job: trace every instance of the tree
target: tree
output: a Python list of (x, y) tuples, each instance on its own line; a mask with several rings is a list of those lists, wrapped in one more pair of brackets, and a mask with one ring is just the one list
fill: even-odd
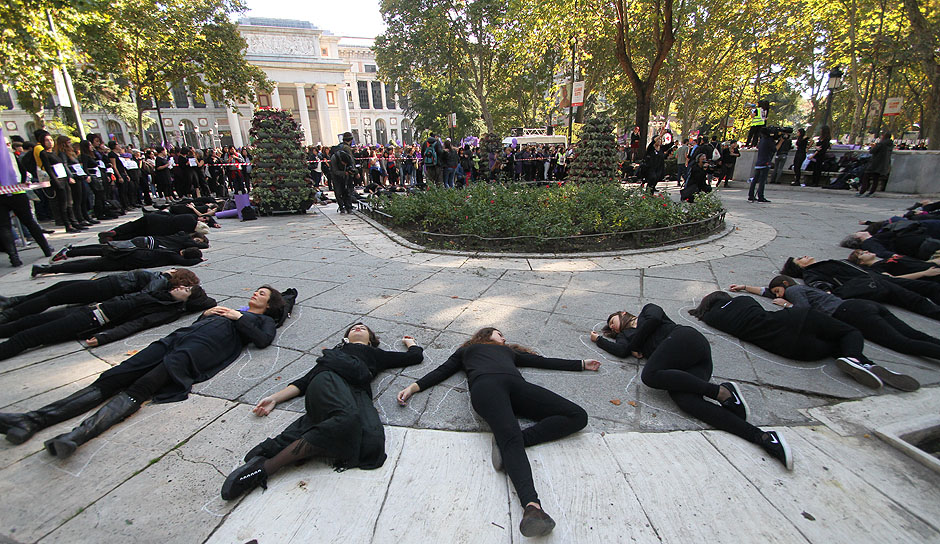
[(144, 134), (144, 111), (155, 108), (153, 101), (168, 100), (172, 87), (186, 84), (191, 95), (198, 97), (206, 93), (232, 107), (238, 102), (250, 101), (258, 90), (268, 90), (272, 86), (261, 69), (246, 62), (243, 52), (247, 45), (230, 18), (231, 14), (245, 10), (240, 0), (115, 0), (110, 3), (105, 18), (85, 23), (77, 27), (76, 38), (84, 36), (79, 44), (93, 62), (89, 69), (101, 78), (126, 78), (128, 92), (136, 105), (138, 134)]
[[(85, 58), (74, 47), (71, 37), (76, 27), (99, 18), (108, 4), (107, 0), (6, 0), (0, 3), (0, 58), (4, 58), (2, 81), (15, 89), (23, 102), (31, 102), (38, 106), (54, 88), (52, 74), (54, 70), (68, 66)], [(55, 28), (50, 27), (50, 17), (54, 22)]]
[[(650, 109), (657, 79), (669, 52), (675, 42), (673, 11), (674, 0), (656, 0), (652, 2), (630, 2), (626, 0), (613, 0), (616, 11), (616, 40), (614, 46), (616, 57), (628, 79), (635, 94), (637, 104), (635, 122), (640, 128), (640, 141), (645, 142), (647, 138)], [(641, 76), (638, 70), (644, 64), (647, 68), (645, 78)], [(641, 145), (641, 157), (645, 150)]]
[(403, 93), (407, 94), (418, 86), (432, 88), (457, 80), (463, 80), (478, 103), (481, 116), (488, 132), (495, 130), (491, 102), (496, 80), (504, 65), (505, 52), (497, 34), (506, 17), (507, 10), (506, 3), (500, 0), (479, 0), (472, 2), (458, 0), (382, 0), (380, 8), (388, 30), (376, 38), (375, 49), (377, 62), (382, 68), (381, 75), (386, 82), (395, 82)]

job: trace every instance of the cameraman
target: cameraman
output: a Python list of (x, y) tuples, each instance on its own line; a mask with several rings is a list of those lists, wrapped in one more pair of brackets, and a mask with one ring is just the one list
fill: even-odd
[(792, 148), (792, 144), (789, 134), (781, 133), (780, 136), (774, 160), (774, 177), (772, 183), (775, 184), (780, 184), (789, 152)]
[(334, 148), (331, 155), (329, 165), (334, 192), (340, 213), (352, 214), (352, 202), (353, 182), (357, 175), (356, 164), (350, 144), (353, 140), (352, 132), (345, 132), (342, 137), (343, 141)]
[[(764, 127), (760, 132), (760, 139), (758, 144), (758, 148), (753, 177), (749, 188), (748, 201), (752, 202), (756, 201), (764, 203), (771, 203), (764, 197), (764, 190), (773, 157), (782, 144), (782, 139), (779, 132), (772, 132)], [(755, 199), (755, 186), (757, 189), (757, 195)]]

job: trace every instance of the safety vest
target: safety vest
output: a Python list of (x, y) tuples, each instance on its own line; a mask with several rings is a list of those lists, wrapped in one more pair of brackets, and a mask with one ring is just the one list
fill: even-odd
[(750, 126), (761, 126), (765, 125), (766, 121), (763, 114), (762, 110), (759, 106), (756, 110), (756, 114), (751, 120)]

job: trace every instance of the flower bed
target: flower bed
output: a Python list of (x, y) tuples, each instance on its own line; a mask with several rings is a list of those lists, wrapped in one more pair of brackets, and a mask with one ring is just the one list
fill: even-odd
[(436, 189), (409, 195), (394, 195), (381, 198), (376, 205), (378, 219), (409, 240), (432, 248), (483, 251), (591, 252), (652, 247), (708, 236), (724, 227), (724, 211), (720, 200), (715, 193), (696, 195), (696, 203), (678, 203), (663, 195), (651, 195), (639, 189), (625, 189), (617, 185), (589, 183), (588, 184), (542, 187), (519, 185), (476, 184), (465, 190)]

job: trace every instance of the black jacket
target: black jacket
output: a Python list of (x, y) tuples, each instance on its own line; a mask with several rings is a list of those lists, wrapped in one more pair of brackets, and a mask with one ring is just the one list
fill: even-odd
[(179, 329), (152, 344), (162, 346), (162, 352), (159, 357), (145, 349), (116, 366), (104, 372), (101, 377), (151, 369), (160, 364), (165, 365), (172, 379), (152, 398), (154, 402), (176, 402), (187, 398), (193, 384), (207, 380), (236, 360), (249, 342), (262, 349), (271, 344), (275, 336), (276, 326), (272, 318), (265, 315), (243, 312), (242, 318), (234, 321), (222, 316), (202, 316), (190, 325)]
[(598, 338), (597, 345), (609, 353), (619, 357), (628, 357), (635, 351), (649, 358), (662, 341), (678, 327), (664, 312), (662, 308), (654, 304), (646, 304), (637, 317), (637, 328), (625, 328), (618, 333), (613, 341), (603, 337)]
[(201, 259), (186, 259), (178, 252), (163, 250), (152, 250), (135, 247), (116, 247), (109, 245), (105, 250), (103, 257), (108, 259), (120, 261), (128, 271), (140, 268), (153, 268), (165, 266), (193, 266), (200, 263)]
[(205, 297), (190, 304), (172, 300), (164, 290), (161, 294), (143, 292), (119, 296), (100, 303), (99, 308), (111, 320), (103, 329), (95, 329), (81, 334), (78, 339), (83, 340), (93, 336), (102, 345), (122, 339), (143, 330), (169, 323), (187, 313), (205, 310), (216, 305), (216, 301), (210, 297)]
[(746, 296), (740, 296), (723, 305), (714, 305), (701, 318), (708, 325), (748, 342), (752, 343), (770, 352), (796, 360), (805, 360), (805, 352), (802, 339), (804, 323), (808, 314), (816, 311), (809, 308), (794, 308), (777, 311), (767, 311), (753, 298)]

